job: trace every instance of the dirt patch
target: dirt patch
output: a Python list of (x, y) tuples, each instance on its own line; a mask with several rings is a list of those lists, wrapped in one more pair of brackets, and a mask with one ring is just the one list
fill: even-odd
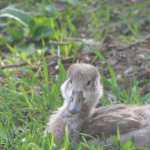
[[(107, 37), (104, 41), (104, 43), (100, 49), (100, 53), (104, 56), (105, 60), (102, 60), (97, 57), (96, 53), (92, 52), (82, 52), (75, 58), (68, 58), (61, 60), (64, 65), (66, 69), (70, 66), (69, 65), (75, 62), (80, 62), (91, 63), (98, 67), (100, 71), (105, 77), (110, 78), (108, 66), (111, 65), (116, 73), (117, 78), (119, 83), (122, 88), (126, 88), (130, 87), (133, 82), (133, 81), (138, 80), (140, 88), (141, 88), (141, 95), (144, 95), (150, 92), (150, 42), (150, 38), (145, 41), (141, 43), (136, 43), (128, 46), (126, 45), (121, 44), (117, 41), (113, 40), (116, 38), (111, 37)], [(60, 58), (57, 57), (49, 59), (49, 69), (51, 74), (53, 74), (58, 73), (57, 60)]]
[(149, 92), (150, 92), (150, 88), (149, 90), (146, 88), (144, 87), (150, 87), (147, 85), (150, 85), (150, 47), (149, 42), (150, 44), (150, 39), (148, 39), (144, 42), (135, 44), (131, 45), (127, 46), (116, 45), (117, 42), (115, 41), (111, 37), (111, 40), (105, 40), (107, 41), (103, 44), (105, 45), (102, 52), (106, 58), (107, 62), (107, 63), (112, 65), (117, 74), (117, 78), (121, 83), (122, 81), (123, 85), (128, 87), (133, 80), (138, 80), (142, 89), (142, 94)]

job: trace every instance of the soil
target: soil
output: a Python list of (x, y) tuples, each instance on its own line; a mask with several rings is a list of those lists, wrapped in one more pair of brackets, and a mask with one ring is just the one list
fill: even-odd
[[(99, 48), (99, 52), (104, 56), (105, 60), (100, 60), (96, 55), (94, 52), (82, 52), (82, 50), (76, 58), (67, 58), (63, 60), (62, 61), (66, 69), (73, 63), (76, 62), (82, 62), (94, 64), (96, 66), (97, 66), (100, 71), (105, 77), (110, 78), (110, 76), (108, 66), (111, 65), (116, 73), (117, 79), (119, 83), (122, 88), (126, 88), (130, 87), (133, 82), (134, 81), (138, 81), (140, 87), (141, 95), (144, 95), (150, 92), (150, 43), (150, 38), (145, 40), (144, 42), (132, 44), (128, 46), (121, 45), (119, 42), (114, 40), (115, 38), (111, 36), (105, 39), (103, 44), (101, 48)], [(54, 58), (50, 58), (49, 61), (49, 66), (50, 74), (54, 74), (58, 72), (57, 60), (60, 58), (56, 57)]]

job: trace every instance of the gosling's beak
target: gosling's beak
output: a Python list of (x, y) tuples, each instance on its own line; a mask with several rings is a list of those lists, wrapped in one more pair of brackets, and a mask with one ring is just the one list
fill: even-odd
[(78, 114), (80, 112), (80, 108), (77, 106), (75, 107), (73, 107), (69, 108), (69, 112), (72, 114)]
[(80, 112), (81, 108), (81, 103), (83, 99), (83, 92), (79, 91), (73, 91), (72, 94), (72, 96), (70, 100), (69, 108), (68, 109), (71, 114), (76, 114)]

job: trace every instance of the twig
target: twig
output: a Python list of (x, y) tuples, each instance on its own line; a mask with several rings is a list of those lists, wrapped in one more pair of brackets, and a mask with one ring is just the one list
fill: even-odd
[(60, 45), (67, 45), (71, 43), (68, 41), (55, 41), (51, 40), (47, 43), (51, 44)]
[[(99, 46), (97, 47), (102, 48), (103, 46), (103, 41), (99, 42), (100, 41), (96, 41), (93, 39), (75, 38), (66, 38), (65, 41), (49, 41), (49, 44), (63, 45), (67, 45), (71, 43), (72, 42), (77, 44), (80, 45), (85, 44), (83, 45), (95, 46)], [(139, 40), (131, 44), (118, 49), (116, 50), (122, 50), (130, 48), (134, 46), (135, 46), (139, 45), (143, 43), (147, 40), (150, 39), (150, 34), (149, 34), (145, 36), (145, 38)]]
[(149, 39), (150, 39), (150, 34), (149, 34), (145, 36), (145, 38), (139, 40), (129, 45), (123, 47), (121, 48), (116, 49), (121, 51), (122, 50), (123, 50), (131, 48), (135, 46), (141, 45), (143, 43)]
[[(14, 69), (12, 68), (17, 68), (29, 65), (29, 64), (25, 62), (21, 62), (18, 64), (13, 64), (0, 66), (0, 69), (12, 69), (10, 68)], [(63, 62), (72, 60), (73, 58), (74, 57), (70, 57), (68, 58), (62, 59)], [(52, 63), (49, 63), (49, 66), (52, 66), (57, 64), (57, 60), (54, 62), (52, 60)], [(59, 59), (62, 58), (57, 56), (56, 55), (57, 59)]]
[(51, 40), (50, 39), (49, 44), (64, 45), (67, 45), (71, 43), (72, 42), (77, 44), (80, 45), (85, 44), (83, 45), (96, 46), (102, 46), (102, 42), (96, 41), (93, 39), (89, 39), (75, 38), (66, 38), (65, 41), (55, 41)]
[(28, 63), (24, 62), (19, 64), (14, 64), (1, 66), (0, 65), (0, 69), (15, 68), (16, 68), (28, 65)]

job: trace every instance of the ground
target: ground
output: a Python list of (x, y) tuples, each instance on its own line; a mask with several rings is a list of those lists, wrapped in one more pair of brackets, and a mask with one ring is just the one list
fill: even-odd
[[(108, 105), (116, 103), (139, 104), (145, 104), (150, 103), (150, 21), (150, 2), (146, 0), (108, 0), (104, 1), (94, 0), (81, 1), (75, 0), (44, 0), (40, 1), (28, 0), (24, 2), (17, 0), (7, 0), (0, 3), (0, 15), (1, 19), (0, 24), (0, 149), (13, 150), (31, 150), (29, 149), (42, 150), (53, 149), (53, 138), (43, 138), (43, 132), (49, 115), (63, 103), (60, 91), (60, 86), (66, 77), (66, 71), (70, 64), (77, 62), (84, 62), (93, 64), (97, 67), (101, 74), (101, 79), (104, 85), (104, 95), (101, 101), (101, 105)], [(127, 150), (135, 148), (130, 140), (129, 142), (123, 145), (117, 143), (115, 149)], [(79, 149), (86, 147), (89, 149), (105, 149), (93, 145), (89, 145), (85, 142), (81, 142)], [(62, 148), (69, 149), (70, 145), (66, 136)]]

